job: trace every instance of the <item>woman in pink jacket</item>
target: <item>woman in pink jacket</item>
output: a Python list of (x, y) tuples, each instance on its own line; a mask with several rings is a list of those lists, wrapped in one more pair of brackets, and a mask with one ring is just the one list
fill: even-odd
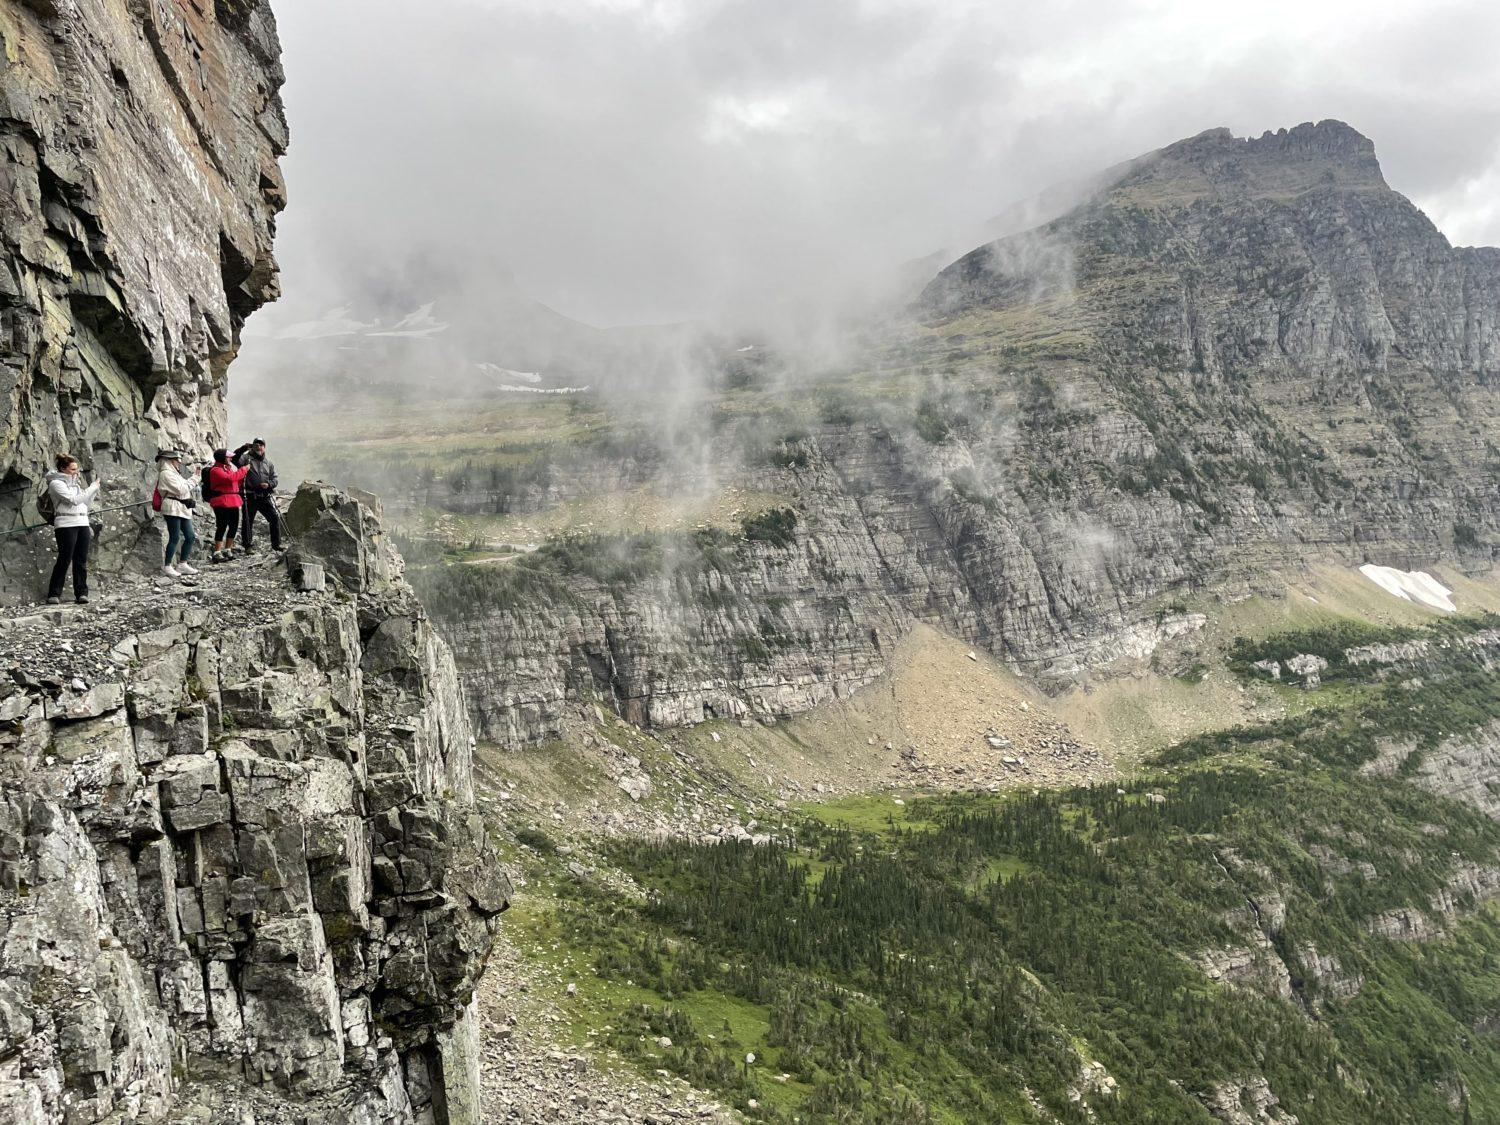
[(208, 474), (210, 489), (208, 501), (215, 514), (215, 537), (211, 561), (223, 562), (231, 560), (243, 501), (240, 485), (248, 472), (249, 468), (237, 468), (231, 463), (227, 449), (216, 449), (214, 453), (214, 463)]

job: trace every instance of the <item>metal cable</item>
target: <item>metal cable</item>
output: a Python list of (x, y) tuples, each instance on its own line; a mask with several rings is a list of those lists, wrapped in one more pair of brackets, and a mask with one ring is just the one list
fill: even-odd
[[(87, 513), (90, 517), (115, 512), (125, 511), (140, 507), (150, 505), (149, 499), (128, 504), (99, 509), (92, 509)], [(8, 536), (53, 527), (52, 523), (39, 523), (0, 532), (0, 537)]]

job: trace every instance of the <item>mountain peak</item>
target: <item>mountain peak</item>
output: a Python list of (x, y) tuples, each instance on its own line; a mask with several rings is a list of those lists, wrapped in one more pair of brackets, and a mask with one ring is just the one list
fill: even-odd
[(1192, 172), (1221, 189), (1235, 187), (1252, 192), (1261, 189), (1276, 191), (1308, 186), (1316, 182), (1334, 183), (1348, 187), (1386, 187), (1372, 141), (1350, 125), (1333, 118), (1317, 122), (1306, 122), (1289, 129), (1268, 130), (1257, 137), (1237, 137), (1226, 127), (1211, 129), (1172, 144), (1143, 158), (1122, 183), (1142, 178), (1158, 179), (1167, 168), (1173, 176)]

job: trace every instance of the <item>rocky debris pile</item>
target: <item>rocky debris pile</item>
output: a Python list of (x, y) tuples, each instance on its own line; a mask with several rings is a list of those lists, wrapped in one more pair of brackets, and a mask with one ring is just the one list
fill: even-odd
[[(558, 856), (580, 856), (568, 865), (578, 880), (595, 877), (595, 868), (580, 861), (595, 839), (616, 837), (688, 839), (696, 842), (743, 841), (762, 843), (787, 830), (787, 801), (768, 799), (766, 792), (744, 784), (715, 763), (694, 755), (672, 736), (658, 737), (617, 719), (605, 731), (581, 732), (566, 770), (587, 770), (591, 777), (582, 790), (560, 799), (537, 796), (536, 789), (551, 790), (551, 784), (518, 784), (511, 776), (512, 754), (491, 750), (478, 761), (477, 799), (493, 826), (503, 831), (560, 835), (570, 841), (554, 847)], [(612, 877), (614, 868), (604, 865), (605, 878)]]
[(367, 508), (322, 488), (305, 488), (294, 530), (306, 564), (338, 576), (325, 593), (294, 592), (281, 568), (264, 561), (210, 569), (193, 587), (130, 583), (83, 608), (52, 608), (10, 616), (0, 628), (0, 1033), (0, 1116), (6, 1120), (88, 1122), (141, 1118), (380, 1123), (419, 1120), (456, 1124), (480, 1120), (472, 996), (509, 890), (473, 805), (470, 732), (450, 654), (433, 632)]
[(1066, 727), (1026, 710), (1014, 710), (1004, 728), (993, 726), (972, 741), (972, 750), (957, 762), (951, 752), (932, 757), (910, 742), (900, 749), (896, 762), (897, 784), (936, 788), (984, 788), (992, 791), (1025, 784), (1051, 786), (1086, 783), (1110, 776), (1115, 770), (1100, 751), (1077, 740)]

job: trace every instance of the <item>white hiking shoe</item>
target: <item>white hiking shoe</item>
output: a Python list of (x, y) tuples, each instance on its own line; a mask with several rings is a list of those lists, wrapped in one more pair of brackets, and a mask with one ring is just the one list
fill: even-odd
[(181, 572), (171, 565), (165, 565), (162, 569), (163, 574), (172, 578), (177, 578), (181, 577)]
[(199, 573), (198, 569), (185, 562), (181, 562), (177, 564), (177, 569), (181, 575), (195, 575)]

